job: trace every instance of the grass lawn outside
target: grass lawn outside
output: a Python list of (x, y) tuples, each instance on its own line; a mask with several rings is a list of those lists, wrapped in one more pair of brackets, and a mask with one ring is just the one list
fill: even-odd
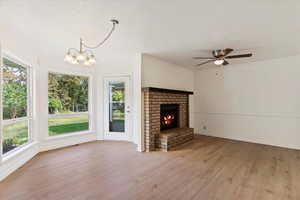
[(4, 141), (9, 139), (13, 139), (15, 144), (21, 145), (27, 142), (28, 140), (28, 122), (26, 119), (25, 121), (17, 122), (6, 125), (4, 125), (3, 133), (3, 137)]
[(28, 127), (27, 120), (24, 121), (18, 122), (17, 122), (6, 125), (4, 125), (3, 134), (4, 140), (12, 138), (17, 138), (21, 140), (21, 139), (28, 138)]
[[(49, 118), (49, 135), (57, 135), (66, 133), (77, 132), (87, 130), (89, 129), (89, 120), (87, 115), (81, 115), (77, 116), (68, 116), (52, 118)], [(13, 140), (14, 145), (21, 145), (27, 142), (28, 140), (28, 126), (27, 121), (20, 121), (22, 122), (17, 122), (9, 124), (4, 126), (3, 135), (4, 142), (10, 139), (14, 139)]]
[(89, 130), (89, 122), (88, 115), (79, 115), (77, 116), (71, 116), (55, 117), (49, 118), (48, 124), (49, 126), (49, 132), (48, 132), (50, 136), (57, 135), (59, 135), (69, 133), (78, 132), (82, 131)]
[[(65, 116), (61, 117), (49, 118), (49, 133), (47, 133), (51, 136), (64, 134), (83, 131), (89, 130), (89, 120), (88, 115), (80, 115), (76, 116)], [(3, 154), (23, 144), (28, 142), (29, 135), (28, 132), (28, 121), (26, 120), (9, 124), (4, 126), (3, 133)]]
[(113, 110), (112, 115), (112, 119), (115, 120), (120, 120), (124, 121), (125, 119), (125, 113), (121, 111), (117, 110)]

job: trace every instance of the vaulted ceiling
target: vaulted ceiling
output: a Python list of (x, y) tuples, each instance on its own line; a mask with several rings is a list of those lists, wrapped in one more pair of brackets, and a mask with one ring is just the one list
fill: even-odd
[(181, 65), (192, 66), (197, 63), (190, 57), (197, 56), (210, 56), (210, 50), (228, 47), (236, 49), (236, 53), (253, 52), (255, 57), (231, 61), (232, 64), (241, 63), (285, 57), (300, 54), (300, 25), (298, 21), (300, 17), (300, 2), (295, 0), (276, 1), (268, 0), (231, 0), (227, 1), (213, 0), (162, 0), (132, 0), (128, 1), (120, 0), (53, 0), (49, 1), (33, 0), (22, 1), (16, 0), (0, 0), (0, 39), (3, 45), (18, 47), (24, 49), (24, 53), (36, 55), (45, 60), (61, 60), (68, 47), (78, 47), (79, 37), (83, 37), (87, 42), (93, 44), (101, 40), (110, 29), (109, 19), (115, 18), (121, 22), (110, 41), (96, 52), (98, 59), (111, 59), (128, 56), (138, 52), (151, 54)]

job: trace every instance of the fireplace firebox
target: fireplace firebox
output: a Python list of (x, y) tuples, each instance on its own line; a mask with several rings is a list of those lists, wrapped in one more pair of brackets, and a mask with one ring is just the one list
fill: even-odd
[(179, 105), (177, 104), (161, 104), (160, 107), (160, 126), (161, 124), (160, 128), (161, 132), (163, 130), (167, 130), (173, 128), (177, 128), (178, 126), (178, 115)]

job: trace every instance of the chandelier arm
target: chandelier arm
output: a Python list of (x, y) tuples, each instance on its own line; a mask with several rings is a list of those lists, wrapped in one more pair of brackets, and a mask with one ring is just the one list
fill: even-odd
[(91, 49), (95, 49), (99, 47), (105, 43), (110, 37), (115, 29), (116, 24), (120, 23), (116, 20), (111, 20), (111, 21), (113, 24), (112, 28), (105, 38), (97, 45), (96, 46), (92, 46), (86, 45), (83, 41), (82, 44), (85, 48)]
[(91, 55), (94, 53), (90, 50), (88, 49), (83, 52), (88, 53)]

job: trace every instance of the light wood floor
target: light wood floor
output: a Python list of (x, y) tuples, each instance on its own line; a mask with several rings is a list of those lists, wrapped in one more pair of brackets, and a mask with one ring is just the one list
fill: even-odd
[(0, 184), (0, 199), (7, 200), (44, 200), (48, 199), (55, 200), (95, 200), (103, 199), (138, 200), (163, 200), (167, 199), (176, 200), (186, 200), (190, 199), (199, 200), (245, 200), (252, 199), (271, 200), (300, 199), (300, 151), (268, 146), (202, 136), (176, 150), (166, 153), (162, 152), (142, 153), (135, 152), (134, 145), (124, 142), (94, 142), (39, 154), (22, 168), (18, 170)]

